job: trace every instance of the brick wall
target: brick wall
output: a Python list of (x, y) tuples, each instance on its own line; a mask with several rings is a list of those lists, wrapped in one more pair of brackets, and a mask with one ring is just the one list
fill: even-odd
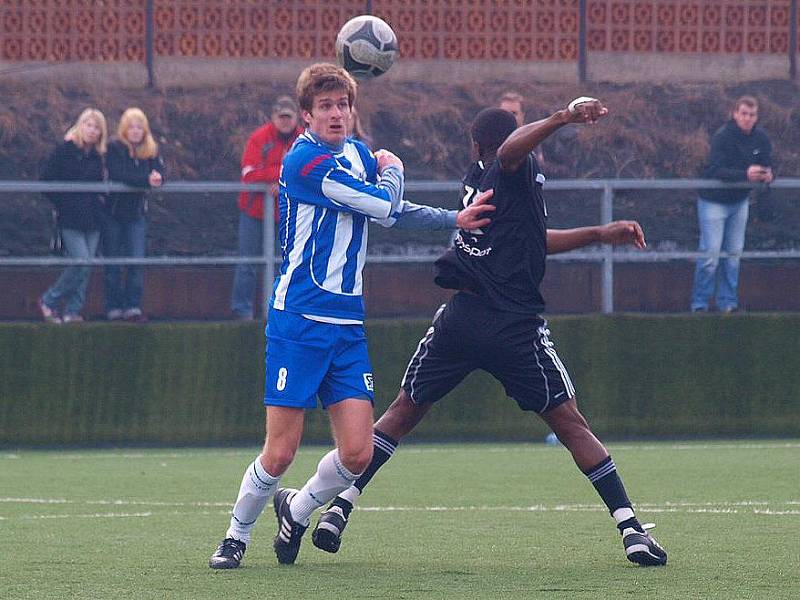
[[(402, 57), (414, 60), (448, 60), (573, 62), (578, 58), (579, 0), (373, 0), (372, 12), (388, 21), (398, 34)], [(364, 12), (367, 3), (362, 0), (339, 0), (335, 3), (311, 0), (153, 0), (154, 50), (155, 57), (311, 59), (332, 57), (335, 33), (348, 18)], [(790, 39), (790, 0), (587, 0), (587, 49), (591, 52), (762, 56), (787, 53)], [(4, 0), (0, 9), (0, 61), (67, 61), (142, 62), (145, 54), (146, 0)]]

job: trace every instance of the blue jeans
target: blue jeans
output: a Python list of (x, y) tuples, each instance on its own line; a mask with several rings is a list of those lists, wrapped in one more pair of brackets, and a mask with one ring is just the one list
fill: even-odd
[[(105, 304), (107, 312), (113, 310), (125, 310), (133, 308), (140, 308), (143, 291), (144, 268), (140, 265), (105, 265), (104, 272)], [(144, 216), (132, 222), (121, 222), (110, 215), (105, 214), (103, 218), (102, 241), (102, 249), (104, 257), (130, 257), (141, 258), (145, 256), (146, 236), (146, 222)], [(123, 281), (123, 268), (126, 272)]]
[[(42, 295), (42, 301), (50, 308), (58, 310), (61, 303), (65, 304), (63, 314), (77, 315), (83, 307), (87, 287), (91, 273), (91, 267), (75, 265), (66, 268), (55, 283)], [(94, 257), (99, 243), (100, 231), (83, 231), (64, 228), (61, 233), (62, 240), (66, 255), (72, 258), (90, 258)]]
[[(744, 197), (741, 201), (729, 204), (710, 201), (698, 197), (697, 205), (700, 233), (699, 252), (717, 253), (722, 251), (739, 255), (743, 250), (749, 209), (748, 198)], [(716, 305), (719, 310), (729, 310), (738, 308), (738, 297), (737, 293), (740, 263), (739, 257), (721, 258), (717, 255), (698, 259), (696, 266), (691, 304), (691, 310), (707, 310), (716, 285)]]
[[(231, 301), (231, 310), (242, 318), (252, 318), (254, 313), (253, 304), (253, 298), (257, 281), (257, 271), (258, 265), (250, 264), (238, 264), (235, 273)], [(239, 256), (257, 256), (262, 254), (263, 236), (263, 222), (240, 212), (238, 233), (239, 247)]]

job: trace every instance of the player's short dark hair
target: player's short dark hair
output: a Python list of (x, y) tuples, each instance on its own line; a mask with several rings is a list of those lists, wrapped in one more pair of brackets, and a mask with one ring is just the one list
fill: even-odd
[(478, 113), (473, 122), (471, 130), (472, 140), (477, 143), (481, 154), (494, 153), (517, 127), (516, 119), (510, 112), (497, 108), (487, 108)]
[(297, 81), (296, 92), (299, 105), (301, 109), (311, 112), (313, 106), (314, 98), (319, 94), (336, 90), (345, 90), (348, 96), (350, 107), (354, 106), (356, 98), (357, 83), (349, 73), (342, 68), (329, 63), (318, 63), (305, 68), (301, 73)]

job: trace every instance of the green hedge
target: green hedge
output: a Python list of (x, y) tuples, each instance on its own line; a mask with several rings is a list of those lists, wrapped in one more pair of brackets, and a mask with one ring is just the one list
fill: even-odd
[[(258, 443), (263, 436), (263, 330), (259, 324), (223, 323), (127, 325), (90, 324), (57, 327), (43, 324), (6, 324), (0, 326), (0, 444), (6, 447), (42, 445)], [(557, 349), (572, 374), (581, 407), (598, 434), (605, 437), (790, 436), (800, 435), (800, 314), (731, 316), (727, 317), (653, 316), (584, 316), (552, 318), (550, 326)], [(521, 414), (496, 381), (478, 372), (442, 401), (415, 433), (416, 439), (538, 439), (546, 430), (533, 414)], [(402, 373), (428, 321), (372, 321), (367, 327), (375, 373), (378, 415), (393, 399)], [(308, 413), (306, 440), (330, 440), (323, 411)]]

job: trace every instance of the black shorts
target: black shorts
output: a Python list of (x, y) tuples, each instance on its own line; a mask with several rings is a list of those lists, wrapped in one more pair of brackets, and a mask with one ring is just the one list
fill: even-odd
[(546, 321), (538, 316), (519, 315), (492, 310), (479, 297), (464, 293), (458, 293), (435, 313), (432, 324), (420, 342), (406, 370), (401, 385), (416, 404), (435, 402), (447, 394), (473, 370), (482, 369), (494, 376), (504, 387), (507, 395), (516, 401), (521, 409), (541, 413), (554, 408), (576, 395), (573, 384), (550, 339)]

